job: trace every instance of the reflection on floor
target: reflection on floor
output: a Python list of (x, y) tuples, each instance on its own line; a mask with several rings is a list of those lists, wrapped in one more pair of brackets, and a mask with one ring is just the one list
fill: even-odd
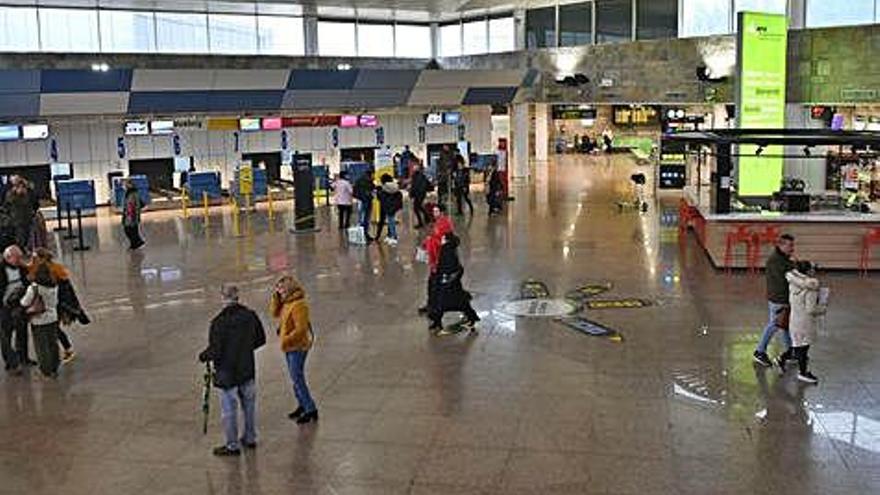
[[(839, 274), (823, 275), (835, 294), (826, 326), (812, 358), (821, 385), (807, 388), (773, 370), (754, 369), (750, 356), (766, 313), (762, 277), (715, 272), (690, 238), (678, 243), (673, 197), (654, 203), (646, 214), (618, 210), (614, 203), (628, 191), (633, 166), (626, 158), (563, 158), (537, 171), (532, 185), (514, 187), (515, 200), (501, 217), (489, 219), (482, 204), (473, 218), (457, 218), (468, 287), (475, 293), (474, 305), (485, 318), (478, 336), (431, 337), (415, 310), (424, 297), (425, 267), (412, 261), (416, 239), (407, 222), (399, 246), (346, 247), (325, 208), (320, 211), (323, 230), (316, 235), (289, 236), (283, 214), (268, 224), (264, 210), (242, 219), (243, 237), (233, 237), (231, 216), (217, 208), (207, 227), (196, 212), (185, 221), (178, 212), (148, 213), (145, 228), (149, 244), (139, 253), (126, 252), (116, 218), (89, 219), (84, 227), (90, 252), (77, 253), (59, 243), (95, 322), (71, 331), (79, 356), (54, 383), (31, 377), (0, 377), (0, 493), (130, 494), (297, 493), (505, 493), (879, 493), (880, 485), (880, 338), (874, 318), (879, 279)], [(218, 285), (225, 280), (240, 283), (245, 301), (264, 315), (271, 280), (287, 269), (298, 274), (310, 291), (318, 343), (307, 368), (322, 415), (319, 425), (301, 429), (285, 418), (294, 401), (274, 336), (259, 356), (259, 449), (236, 460), (213, 459), (209, 448), (220, 443), (219, 418), (213, 415), (208, 436), (202, 436), (200, 420), (200, 367), (194, 358), (205, 343), (208, 319), (219, 309)], [(588, 336), (543, 317), (517, 318), (498, 309), (517, 297), (521, 282), (530, 278), (544, 282), (555, 298), (586, 284), (613, 283), (613, 291), (597, 297), (650, 299), (651, 307), (587, 309), (585, 316), (625, 335), (623, 343)]]

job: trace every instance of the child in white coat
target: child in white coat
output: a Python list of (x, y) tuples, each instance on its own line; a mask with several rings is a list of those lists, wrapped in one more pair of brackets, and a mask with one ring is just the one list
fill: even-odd
[(789, 284), (790, 304), (789, 332), (792, 339), (792, 350), (799, 366), (798, 379), (808, 383), (817, 383), (819, 379), (808, 370), (808, 352), (811, 344), (815, 341), (821, 317), (826, 311), (826, 306), (819, 301), (820, 285), (815, 275), (814, 267), (807, 261), (799, 261), (794, 269), (785, 274)]

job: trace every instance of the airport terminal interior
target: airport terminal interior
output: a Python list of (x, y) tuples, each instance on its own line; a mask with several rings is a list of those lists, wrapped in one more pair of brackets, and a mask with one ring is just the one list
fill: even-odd
[[(0, 340), (5, 370), (0, 376), (0, 494), (880, 494), (880, 336), (873, 315), (880, 270), (880, 0), (719, 0), (257, 0), (244, 1), (0, 0), (0, 291)], [(340, 215), (351, 204), (350, 224)]]

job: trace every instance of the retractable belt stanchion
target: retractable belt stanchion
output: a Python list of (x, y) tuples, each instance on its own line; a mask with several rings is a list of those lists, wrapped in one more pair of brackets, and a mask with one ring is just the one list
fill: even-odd
[(77, 208), (77, 219), (78, 241), (78, 245), (74, 247), (74, 251), (86, 251), (90, 249), (90, 247), (84, 245), (83, 233), (82, 228), (82, 212), (81, 208)]
[(203, 199), (203, 210), (205, 225), (208, 226), (210, 222), (209, 212), (209, 208), (208, 193), (204, 191), (202, 195)]
[(56, 232), (65, 230), (63, 224), (63, 217), (60, 199), (59, 197), (56, 201), (56, 215), (57, 225), (54, 229)]
[(67, 220), (67, 233), (64, 237), (65, 240), (75, 239), (77, 237), (73, 234), (72, 221), (72, 212), (70, 203), (69, 202), (66, 204)]
[(268, 210), (268, 218), (270, 222), (273, 221), (274, 217), (274, 212), (273, 201), (272, 192), (270, 189), (268, 192), (267, 190)]
[(241, 237), (240, 226), (240, 221), (239, 214), (240, 216), (239, 206), (233, 195), (231, 198), (232, 210), (233, 232), (233, 237)]

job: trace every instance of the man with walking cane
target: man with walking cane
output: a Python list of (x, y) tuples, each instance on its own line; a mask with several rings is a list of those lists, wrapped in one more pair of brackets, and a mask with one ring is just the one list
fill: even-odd
[[(238, 302), (239, 292), (237, 286), (225, 284), (221, 288), (221, 296), (224, 306), (220, 313), (212, 320), (209, 333), (209, 345), (199, 356), (200, 361), (206, 363), (206, 386), (210, 381), (218, 389), (221, 401), (221, 416), (227, 443), (213, 450), (214, 456), (240, 456), (242, 446), (248, 449), (257, 448), (255, 423), (256, 409), (255, 361), (254, 351), (264, 345), (266, 341), (264, 329), (260, 320), (256, 313)], [(244, 416), (244, 437), (238, 438), (238, 414), (239, 402)], [(202, 430), (206, 432), (208, 407), (206, 399), (203, 409), (205, 413), (205, 423)], [(210, 371), (213, 363), (213, 375)]]

